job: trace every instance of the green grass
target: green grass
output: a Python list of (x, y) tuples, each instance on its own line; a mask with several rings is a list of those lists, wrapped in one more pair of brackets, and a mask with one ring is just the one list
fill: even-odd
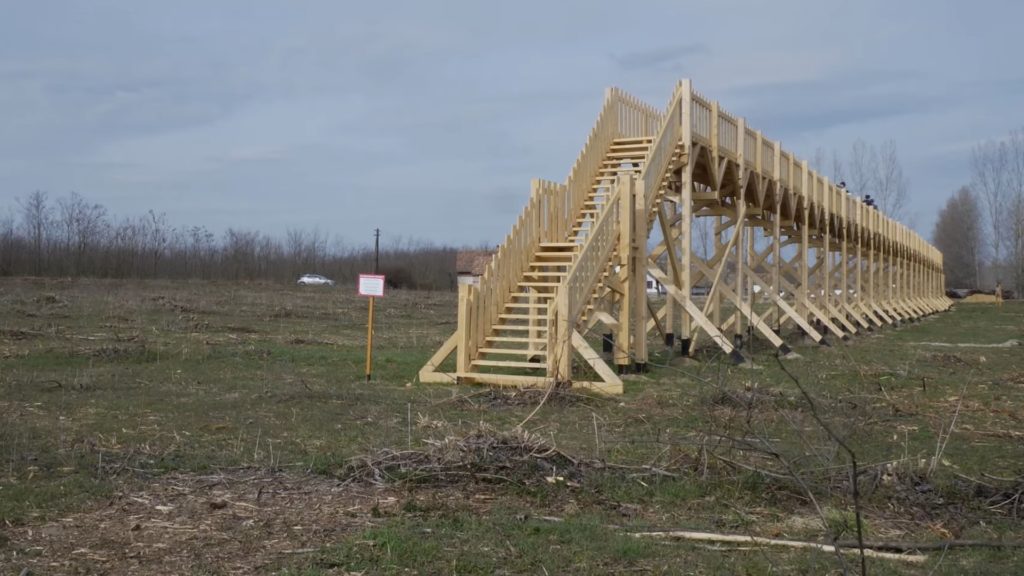
[[(416, 384), (415, 372), (454, 329), (455, 294), (394, 292), (379, 301), (374, 380), (364, 382), (366, 301), (342, 288), (331, 290), (221, 283), (10, 280), (0, 280), (0, 525), (33, 526), (99, 505), (114, 492), (142, 488), (169, 472), (199, 474), (236, 467), (272, 468), (316, 475), (337, 475), (349, 458), (383, 448), (424, 449), (426, 440), (463, 435), (482, 423), (508, 430), (533, 412), (540, 395), (513, 402), (468, 386)], [(734, 367), (712, 349), (701, 350), (702, 362), (683, 362), (652, 341), (651, 373), (627, 378), (625, 395), (611, 399), (576, 394), (544, 404), (525, 425), (569, 455), (622, 466), (653, 466), (673, 475), (657, 478), (612, 468), (588, 472), (578, 487), (554, 485), (505, 486), (496, 491), (494, 507), (441, 505), (374, 520), (375, 525), (340, 542), (323, 542), (315, 556), (281, 560), (277, 567), (296, 573), (328, 573), (342, 569), (372, 573), (473, 573), (602, 572), (639, 566), (653, 573), (677, 573), (682, 560), (691, 573), (829, 572), (837, 567), (833, 556), (784, 550), (724, 552), (684, 544), (637, 541), (622, 532), (651, 527), (700, 529), (814, 539), (849, 530), (852, 512), (846, 458), (816, 422), (798, 389), (783, 373), (765, 342), (756, 339), (748, 348), (757, 367)], [(855, 451), (862, 470), (863, 510), (869, 538), (935, 540), (943, 537), (1024, 539), (1024, 524), (1007, 507), (991, 508), (990, 494), (967, 479), (1015, 478), (1024, 473), (1024, 348), (929, 347), (925, 342), (989, 344), (1024, 338), (1024, 305), (1012, 301), (1000, 309), (984, 304), (960, 304), (954, 312), (866, 334), (832, 347), (795, 345), (802, 359), (786, 361), (829, 423)], [(951, 551), (934, 572), (953, 574), (980, 567), (1012, 572), (1024, 561), (1021, 552)], [(794, 471), (806, 483), (827, 517), (823, 528), (805, 489), (791, 477)], [(929, 573), (938, 554), (923, 568), (886, 565), (884, 570)], [(956, 413), (956, 423), (936, 465), (931, 462)], [(565, 518), (558, 523), (531, 519), (544, 513)]]

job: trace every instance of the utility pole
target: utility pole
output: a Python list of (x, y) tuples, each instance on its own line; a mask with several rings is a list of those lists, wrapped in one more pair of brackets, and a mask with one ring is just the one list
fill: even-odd
[(380, 229), (376, 228), (374, 233), (375, 237), (375, 249), (374, 270), (374, 274), (379, 274), (379, 249)]

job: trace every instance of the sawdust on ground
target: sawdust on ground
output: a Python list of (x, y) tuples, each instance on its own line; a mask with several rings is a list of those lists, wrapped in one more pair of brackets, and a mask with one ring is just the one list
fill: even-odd
[(997, 300), (995, 296), (987, 294), (976, 293), (966, 297), (961, 301), (968, 303), (995, 303)]

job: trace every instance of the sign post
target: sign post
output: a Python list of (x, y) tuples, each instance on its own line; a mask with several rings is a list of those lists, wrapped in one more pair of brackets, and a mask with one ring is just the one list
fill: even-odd
[(384, 296), (385, 277), (383, 275), (367, 274), (360, 274), (358, 284), (358, 295), (369, 297), (369, 308), (367, 334), (366, 365), (365, 373), (367, 382), (371, 381), (372, 369), (372, 350), (374, 318), (374, 303), (376, 298)]

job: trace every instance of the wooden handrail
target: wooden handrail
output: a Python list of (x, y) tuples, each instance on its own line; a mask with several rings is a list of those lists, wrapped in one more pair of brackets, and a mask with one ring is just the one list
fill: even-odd
[(664, 174), (678, 145), (682, 131), (682, 107), (684, 87), (681, 83), (677, 88), (672, 98), (666, 115), (661, 125), (660, 130), (651, 147), (641, 172), (640, 179), (646, 214), (650, 210), (658, 191), (661, 187)]
[(615, 244), (619, 229), (619, 193), (617, 189), (610, 198), (608, 205), (597, 221), (564, 280), (559, 287), (559, 292), (564, 291), (568, 299), (568, 317), (571, 324), (575, 322), (589, 298), (599, 277), (603, 272)]

